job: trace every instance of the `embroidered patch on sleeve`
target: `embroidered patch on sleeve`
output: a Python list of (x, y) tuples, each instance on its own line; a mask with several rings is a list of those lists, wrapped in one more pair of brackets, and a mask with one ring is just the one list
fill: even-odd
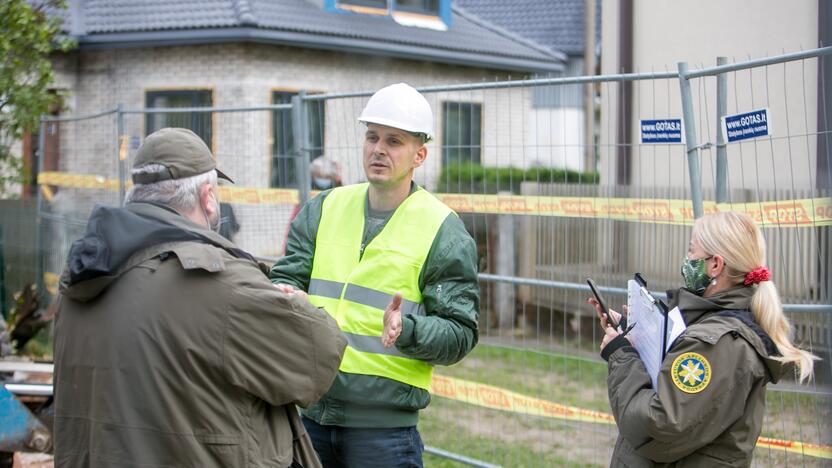
[(682, 354), (675, 359), (671, 368), (672, 380), (676, 387), (687, 393), (699, 393), (707, 387), (711, 379), (711, 366), (705, 357), (700, 354), (691, 352)]

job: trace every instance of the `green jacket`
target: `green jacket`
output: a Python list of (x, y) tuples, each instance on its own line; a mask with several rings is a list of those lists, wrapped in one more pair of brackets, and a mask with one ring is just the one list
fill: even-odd
[[(435, 365), (450, 365), (459, 361), (473, 349), (478, 339), (479, 288), (477, 283), (476, 250), (474, 242), (457, 216), (451, 214), (439, 229), (419, 278), (419, 283), (427, 313), (423, 316), (404, 315), (402, 332), (395, 345), (402, 353)], [(322, 399), (305, 410), (303, 414), (321, 424), (354, 427), (404, 427), (416, 425), (419, 411), (430, 403), (429, 391), (381, 377), (339, 372), (331, 388)], [(270, 275), (273, 282), (286, 284), (307, 291), (314, 258), (317, 229), (321, 216), (323, 200), (331, 191), (324, 191), (304, 205), (291, 225), (286, 247), (286, 254), (272, 268)], [(364, 244), (369, 243), (383, 228), (383, 224), (370, 232), (365, 222)], [(411, 193), (417, 188), (414, 183)], [(369, 208), (365, 203), (365, 214)]]
[[(685, 332), (675, 341), (663, 362), (658, 381), (658, 393), (653, 390), (650, 378), (633, 347), (623, 346), (613, 352), (609, 360), (608, 387), (610, 404), (619, 429), (619, 434), (610, 466), (635, 467), (705, 467), (720, 466), (743, 467), (750, 466), (756, 441), (761, 431), (765, 407), (765, 387), (768, 382), (776, 382), (785, 372), (784, 366), (774, 358), (779, 355), (775, 345), (754, 320), (748, 309), (753, 289), (741, 286), (705, 299), (683, 289), (671, 294), (671, 307), (678, 306), (687, 325)], [(691, 364), (692, 360), (708, 363), (709, 372), (701, 373)], [(694, 378), (685, 376), (694, 368)], [(685, 378), (693, 387), (685, 387)]]
[(92, 213), (85, 236), (74, 243), (60, 285), (59, 308), (55, 322), (55, 399), (54, 442), (56, 467), (103, 466), (182, 467), (286, 467), (296, 461), (307, 467), (321, 466), (295, 408), (315, 401), (331, 386), (346, 345), (335, 320), (306, 301), (279, 293), (255, 260), (226, 240), (162, 206), (135, 202), (124, 209), (99, 207)]

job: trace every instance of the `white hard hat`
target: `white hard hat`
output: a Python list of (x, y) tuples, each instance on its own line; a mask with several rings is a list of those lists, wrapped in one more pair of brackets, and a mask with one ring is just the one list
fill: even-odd
[(370, 98), (358, 120), (364, 123), (373, 123), (403, 130), (413, 133), (420, 133), (426, 135), (428, 141), (433, 138), (433, 114), (429, 104), (422, 94), (412, 87), (404, 83), (399, 83), (380, 89)]

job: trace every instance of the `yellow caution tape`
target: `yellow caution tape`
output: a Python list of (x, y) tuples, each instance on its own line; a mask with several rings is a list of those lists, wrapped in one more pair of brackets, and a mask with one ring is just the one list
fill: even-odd
[(44, 272), (43, 277), (44, 285), (49, 293), (54, 296), (56, 294), (57, 294), (60, 275), (54, 273), (48, 272)]
[(49, 185), (41, 185), (40, 187), (42, 195), (47, 201), (51, 202), (54, 196), (54, 192), (53, 191)]
[(221, 186), (219, 189), (221, 201), (229, 203), (257, 205), (295, 205), (299, 203), (299, 198), (298, 191), (294, 189), (278, 189), (248, 188)]
[(781, 450), (815, 457), (819, 458), (832, 459), (832, 446), (813, 444), (763, 437), (758, 437), (757, 444), (757, 448), (768, 448), (774, 450)]
[(540, 399), (530, 397), (494, 386), (442, 376), (434, 374), (430, 392), (435, 395), (483, 407), (530, 415), (569, 420), (608, 424), (615, 424), (613, 416), (609, 414), (596, 411), (563, 405)]
[[(566, 420), (615, 425), (615, 420), (611, 414), (587, 409), (563, 405), (540, 399), (526, 396), (512, 391), (480, 383), (434, 374), (430, 391), (434, 395), (482, 407), (521, 414)], [(757, 440), (757, 447), (778, 450), (832, 460), (832, 446), (805, 443), (801, 442), (761, 437)]]
[[(691, 200), (574, 197), (460, 194), (435, 194), (439, 199), (457, 212), (471, 213), (513, 214), (581, 218), (598, 218), (637, 222), (647, 222), (661, 224), (692, 225), (695, 220)], [(826, 198), (727, 204), (726, 203), (703, 202), (703, 212), (708, 213), (724, 211), (738, 211), (748, 213), (762, 227), (807, 227), (832, 225), (832, 199)]]
[(119, 190), (119, 180), (107, 179), (102, 176), (53, 172), (43, 172), (38, 175), (38, 185), (51, 185), (59, 187), (96, 189)]
[[(295, 205), (299, 203), (298, 191), (293, 189), (272, 189), (219, 186), (220, 197), (223, 202), (239, 204), (266, 205)], [(53, 186), (69, 188), (77, 188), (119, 190), (119, 180), (105, 178), (101, 176), (52, 172), (43, 172), (38, 175), (38, 184), (42, 186)], [(132, 182), (126, 180), (125, 189), (132, 187)]]
[[(692, 225), (694, 220), (691, 200), (548, 196), (491, 195), (473, 194), (441, 194), (434, 194), (447, 205), (459, 213), (487, 213), (582, 218), (595, 218), (637, 222), (680, 225)], [(807, 227), (832, 226), (832, 197), (794, 200), (723, 204), (703, 202), (704, 213), (724, 211), (739, 211), (750, 214), (761, 227)], [(228, 203), (257, 205), (294, 205), (299, 203), (298, 190), (291, 189), (247, 188), (222, 185), (219, 198)], [(38, 184), (63, 187), (119, 190), (118, 181), (91, 175), (70, 174), (55, 172), (43, 172), (38, 177)], [(128, 181), (124, 188), (129, 188), (132, 184)]]

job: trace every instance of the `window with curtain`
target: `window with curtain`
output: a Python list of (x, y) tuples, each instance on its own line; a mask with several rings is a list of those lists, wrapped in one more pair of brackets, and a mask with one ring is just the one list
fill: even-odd
[(481, 155), (481, 135), (482, 117), (481, 104), (461, 102), (444, 102), (442, 108), (443, 129), (442, 134), (442, 153), (444, 166), (452, 164), (465, 162), (480, 163)]
[(439, 0), (397, 0), (396, 3), (395, 9), (399, 11), (403, 11), (423, 14), (437, 16), (439, 15)]
[[(367, 13), (384, 14), (381, 12), (375, 12), (364, 10), (364, 8), (370, 8), (380, 10), (386, 10), (408, 12), (434, 16), (439, 16), (441, 4), (451, 0), (336, 0), (335, 5), (341, 9)], [(354, 9), (350, 7), (359, 7)]]
[[(178, 127), (190, 129), (202, 138), (208, 146), (212, 148), (212, 112), (203, 112), (163, 113), (146, 113), (146, 135), (166, 127)], [(146, 96), (146, 108), (175, 108), (212, 107), (212, 90), (172, 90), (170, 91), (147, 91)]]
[(351, 6), (366, 7), (382, 9), (387, 9), (388, 0), (337, 0), (336, 4), (340, 7), (347, 7)]
[[(273, 143), (272, 148), (272, 162), (270, 186), (280, 188), (297, 188), (296, 160), (297, 152), (294, 139), (291, 108), (284, 110), (274, 110), (272, 124)], [(304, 154), (310, 161), (323, 154), (325, 105), (325, 101), (315, 101), (309, 106), (308, 119), (310, 138), (308, 152)], [(285, 91), (272, 91), (272, 104), (290, 104), (292, 97), (298, 93)]]

